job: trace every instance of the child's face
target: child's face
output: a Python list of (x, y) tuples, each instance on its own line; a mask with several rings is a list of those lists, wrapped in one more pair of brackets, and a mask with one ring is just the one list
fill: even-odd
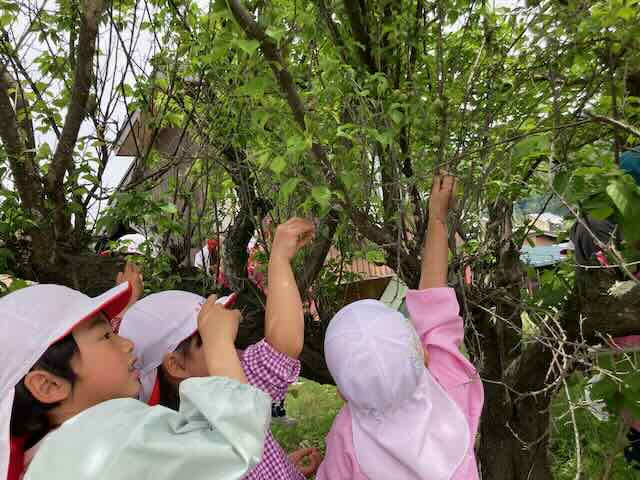
[(108, 400), (119, 398), (135, 397), (139, 394), (140, 386), (138, 371), (134, 368), (135, 360), (133, 353), (134, 346), (132, 342), (114, 333), (106, 317), (101, 312), (89, 321), (83, 323), (71, 331), (78, 346), (79, 352), (74, 355), (71, 365), (77, 376), (70, 401), (76, 404), (75, 407), (80, 411)]
[(188, 352), (185, 354), (184, 359), (185, 378), (200, 377), (205, 377), (209, 376), (209, 371), (207, 366), (202, 341), (198, 342), (193, 339)]
[(196, 334), (191, 341), (186, 351), (180, 353), (176, 352), (166, 357), (163, 362), (164, 369), (168, 372), (170, 376), (179, 381), (189, 378), (208, 377), (210, 375), (206, 360), (204, 348), (202, 342)]

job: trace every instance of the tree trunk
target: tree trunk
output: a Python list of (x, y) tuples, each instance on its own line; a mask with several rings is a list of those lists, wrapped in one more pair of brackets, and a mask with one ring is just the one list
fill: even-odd
[(480, 428), (478, 458), (482, 478), (494, 480), (549, 480), (553, 478), (548, 454), (549, 446), (550, 405), (555, 389), (550, 389), (534, 396), (530, 393), (542, 390), (547, 382), (546, 373), (551, 360), (549, 352), (539, 344), (531, 344), (521, 356), (517, 366), (511, 366), (515, 371), (503, 367), (502, 362), (503, 357), (496, 345), (499, 337), (496, 331), (485, 331), (483, 333), (483, 360), (480, 374), (484, 381), (485, 403)]

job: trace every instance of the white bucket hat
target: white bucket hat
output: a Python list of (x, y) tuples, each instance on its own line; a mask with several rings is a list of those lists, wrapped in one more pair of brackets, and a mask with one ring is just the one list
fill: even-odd
[(402, 480), (450, 480), (467, 454), (470, 437), (469, 427), (462, 411), (447, 394), (425, 367), (421, 343), (413, 325), (400, 313), (375, 300), (363, 300), (351, 304), (339, 311), (330, 323), (325, 336), (325, 356), (328, 367), (342, 395), (347, 399), (352, 418), (353, 443), (358, 462), (364, 474), (371, 480), (387, 479)]
[[(149, 295), (134, 304), (124, 315), (119, 331), (120, 335), (131, 340), (135, 345), (135, 355), (138, 360), (137, 366), (139, 370), (142, 388), (140, 394), (140, 400), (148, 404), (151, 399), (157, 382), (157, 368), (161, 365), (165, 355), (175, 350), (180, 343), (194, 334), (198, 327), (198, 314), (206, 298), (190, 292), (174, 290), (170, 290)], [(235, 295), (219, 298), (216, 303), (225, 304), (232, 302)]]
[(0, 330), (2, 334), (0, 342), (0, 478), (7, 478), (10, 454), (10, 423), (14, 397), (15, 387), (51, 345), (69, 334), (75, 326), (102, 311), (110, 318), (120, 313), (128, 304), (131, 294), (131, 289), (128, 282), (116, 286), (100, 296), (93, 298), (75, 290), (60, 285), (36, 285), (19, 290), (0, 299)]

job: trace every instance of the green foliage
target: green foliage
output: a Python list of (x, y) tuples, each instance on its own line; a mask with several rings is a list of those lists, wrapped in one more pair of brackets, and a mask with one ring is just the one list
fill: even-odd
[[(636, 478), (637, 474), (624, 461), (623, 449), (626, 445), (626, 438), (622, 437), (622, 442), (618, 436), (620, 429), (617, 417), (605, 422), (600, 421), (586, 408), (577, 408), (575, 412), (577, 428), (579, 432), (581, 441), (581, 465), (584, 478), (602, 478), (609, 462), (612, 463), (609, 480), (627, 480)], [(557, 394), (552, 405), (551, 455), (554, 478), (561, 480), (574, 480), (577, 469), (577, 459), (574, 427), (568, 414), (569, 406), (565, 395), (561, 392)], [(581, 375), (574, 375), (570, 380), (570, 391), (571, 399), (575, 403), (584, 398), (584, 390), (587, 380)], [(626, 434), (624, 427), (622, 434)]]
[(331, 385), (322, 385), (306, 379), (301, 378), (299, 382), (291, 387), (286, 400), (286, 407), (287, 415), (297, 420), (296, 427), (290, 427), (272, 423), (272, 430), (276, 439), (287, 453), (297, 449), (311, 447), (317, 448), (324, 452), (325, 446), (325, 437), (329, 431), (335, 417), (344, 403), (337, 394), (336, 388)]

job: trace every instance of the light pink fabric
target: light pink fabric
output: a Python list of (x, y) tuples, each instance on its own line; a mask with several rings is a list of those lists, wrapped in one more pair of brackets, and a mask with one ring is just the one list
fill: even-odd
[[(459, 308), (454, 291), (448, 288), (438, 288), (420, 291), (409, 291), (407, 295), (407, 304), (411, 318), (424, 347), (429, 352), (429, 370), (440, 384), (465, 414), (471, 434), (467, 456), (451, 480), (478, 480), (478, 471), (473, 448), (484, 400), (484, 396), (482, 384), (473, 365), (462, 355), (459, 349), (464, 333), (462, 320), (459, 316)], [(343, 479), (368, 480), (362, 472), (358, 463), (353, 441), (352, 418), (349, 406), (345, 405), (336, 418), (326, 440), (326, 456), (317, 473), (316, 480), (339, 480)]]

